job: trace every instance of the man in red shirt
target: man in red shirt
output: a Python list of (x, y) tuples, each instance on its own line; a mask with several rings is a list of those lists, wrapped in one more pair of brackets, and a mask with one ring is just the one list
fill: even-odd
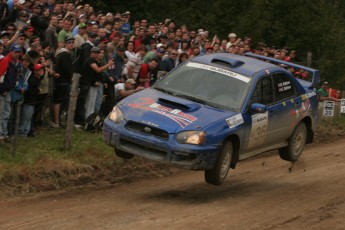
[(145, 88), (149, 88), (150, 86), (150, 82), (152, 77), (151, 76), (151, 71), (157, 69), (158, 65), (158, 60), (156, 59), (151, 59), (148, 63), (142, 64), (139, 71), (138, 78), (139, 86), (141, 86)]

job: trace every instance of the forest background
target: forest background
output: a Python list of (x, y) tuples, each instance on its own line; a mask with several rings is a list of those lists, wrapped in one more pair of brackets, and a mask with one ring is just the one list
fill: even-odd
[(269, 46), (275, 46), (281, 48), (286, 46), (291, 50), (296, 50), (299, 59), (302, 63), (306, 63), (307, 53), (312, 52), (312, 67), (321, 70), (321, 81), (329, 81), (331, 86), (345, 90), (345, 76), (344, 72), (345, 66), (345, 1), (341, 0), (229, 0), (211, 0), (207, 1), (201, 0), (132, 0), (128, 1), (120, 0), (100, 0), (96, 1), (84, 1), (92, 4), (96, 9), (105, 12), (131, 12), (131, 23), (137, 19), (146, 19), (150, 22), (163, 22), (167, 18), (174, 19), (177, 25), (186, 24), (189, 29), (196, 30), (202, 28), (210, 32), (210, 39), (215, 33), (220, 38), (226, 38), (230, 32), (234, 32), (240, 37), (249, 36), (253, 38), (254, 49), (257, 42), (263, 41)]

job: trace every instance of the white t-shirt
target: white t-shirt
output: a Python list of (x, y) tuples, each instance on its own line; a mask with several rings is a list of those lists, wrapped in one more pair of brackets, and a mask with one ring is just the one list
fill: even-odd
[(114, 87), (115, 89), (115, 97), (116, 101), (117, 99), (121, 99), (121, 97), (120, 90), (124, 90), (125, 88), (125, 83), (117, 83), (117, 85), (116, 83)]

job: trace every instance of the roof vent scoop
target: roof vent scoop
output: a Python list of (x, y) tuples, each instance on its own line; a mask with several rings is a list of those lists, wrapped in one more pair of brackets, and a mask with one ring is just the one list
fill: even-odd
[(212, 59), (211, 63), (217, 64), (228, 68), (233, 68), (241, 66), (245, 63), (244, 62), (239, 60), (226, 58), (224, 57), (214, 57), (216, 58)]

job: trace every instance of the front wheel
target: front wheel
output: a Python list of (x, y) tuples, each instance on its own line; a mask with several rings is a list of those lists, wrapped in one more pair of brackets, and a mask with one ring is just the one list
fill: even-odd
[(302, 122), (296, 127), (291, 136), (288, 143), (288, 146), (283, 148), (279, 149), (279, 154), (282, 159), (292, 162), (294, 162), (298, 160), (302, 153), (306, 142), (307, 136), (307, 129), (305, 123)]
[(121, 158), (126, 159), (130, 159), (134, 157), (134, 155), (118, 149), (114, 148), (115, 152), (116, 155)]
[(205, 171), (205, 181), (210, 184), (216, 185), (220, 185), (224, 182), (229, 170), (232, 157), (233, 153), (233, 144), (231, 141), (227, 141), (224, 145), (222, 151), (219, 153), (214, 169)]

